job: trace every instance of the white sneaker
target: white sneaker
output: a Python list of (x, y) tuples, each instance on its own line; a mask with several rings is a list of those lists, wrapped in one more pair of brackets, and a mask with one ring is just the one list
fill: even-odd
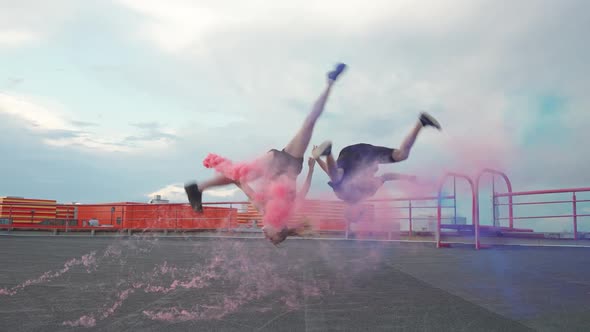
[(332, 142), (329, 140), (322, 142), (319, 146), (314, 147), (312, 151), (312, 157), (317, 160), (320, 156), (326, 156), (330, 154), (331, 154)]

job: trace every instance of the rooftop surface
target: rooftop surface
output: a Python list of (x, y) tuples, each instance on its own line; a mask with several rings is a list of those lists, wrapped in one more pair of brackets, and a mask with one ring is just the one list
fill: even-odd
[(262, 239), (208, 238), (164, 238), (139, 234), (127, 238), (56, 236), (0, 236), (0, 326), (7, 331), (71, 330), (104, 331), (362, 331), (583, 331), (590, 325), (590, 248), (501, 246), (477, 251), (470, 246), (436, 249), (432, 243), (412, 243), (342, 240), (289, 239), (278, 249)]

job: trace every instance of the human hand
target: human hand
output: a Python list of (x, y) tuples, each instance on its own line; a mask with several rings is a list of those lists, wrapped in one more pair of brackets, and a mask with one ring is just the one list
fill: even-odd
[(309, 157), (308, 161), (308, 165), (310, 169), (313, 169), (316, 163), (316, 161), (313, 157)]

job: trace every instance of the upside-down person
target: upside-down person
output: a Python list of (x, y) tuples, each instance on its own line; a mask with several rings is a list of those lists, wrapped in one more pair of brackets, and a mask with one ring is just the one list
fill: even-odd
[[(214, 155), (207, 158), (204, 163), (206, 167), (215, 168), (219, 174), (208, 180), (200, 182), (192, 182), (185, 184), (185, 190), (192, 208), (197, 212), (202, 212), (202, 193), (210, 188), (231, 184), (236, 184), (255, 202), (255, 206), (262, 212), (265, 224), (264, 231), (266, 237), (276, 245), (286, 239), (293, 232), (286, 226), (286, 221), (292, 214), (297, 198), (304, 196), (309, 188), (296, 194), (296, 181), (303, 168), (304, 155), (309, 145), (316, 122), (323, 112), (326, 103), (335, 82), (347, 66), (341, 62), (331, 71), (327, 75), (327, 85), (303, 123), (301, 127), (295, 135), (282, 150), (272, 149), (251, 163), (235, 165), (224, 159)], [(248, 182), (262, 180), (262, 190), (257, 193), (249, 189)], [(313, 171), (312, 162), (309, 171)], [(310, 180), (311, 173), (307, 176)]]
[[(310, 157), (308, 160), (308, 172), (304, 183), (299, 191), (295, 193), (294, 197), (286, 196), (291, 194), (290, 190), (285, 190), (287, 187), (278, 183), (267, 186), (267, 199), (262, 193), (254, 191), (247, 182), (236, 182), (235, 184), (247, 195), (249, 200), (255, 208), (270, 224), (263, 227), (263, 231), (266, 237), (275, 245), (281, 243), (289, 236), (303, 236), (309, 231), (307, 223), (301, 223), (294, 226), (285, 225), (285, 223), (293, 210), (297, 210), (300, 204), (302, 204), (310, 189), (316, 160)], [(277, 222), (281, 224), (280, 230), (277, 233), (272, 225)]]
[[(326, 172), (330, 179), (328, 183), (338, 198), (350, 205), (357, 204), (373, 196), (385, 182), (395, 180), (415, 180), (415, 176), (406, 175), (388, 172), (381, 175), (376, 175), (380, 164), (387, 164), (400, 162), (406, 160), (419, 133), (425, 127), (430, 126), (440, 130), (441, 127), (437, 120), (427, 113), (421, 113), (418, 121), (403, 141), (399, 148), (391, 148), (362, 143), (347, 146), (341, 150), (336, 161), (331, 153), (332, 141), (326, 141), (312, 149), (312, 155), (318, 162), (321, 168)], [(322, 155), (326, 160), (321, 159)]]

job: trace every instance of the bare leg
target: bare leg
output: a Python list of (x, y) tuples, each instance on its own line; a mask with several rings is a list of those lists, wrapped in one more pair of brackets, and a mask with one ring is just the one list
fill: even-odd
[(398, 149), (394, 149), (392, 156), (395, 161), (399, 162), (407, 159), (410, 153), (412, 147), (419, 133), (423, 127), (422, 122), (418, 121), (413, 128), (410, 133), (406, 136), (401, 145)]
[(435, 128), (441, 131), (441, 127), (436, 119), (427, 113), (421, 113), (418, 121), (408, 136), (404, 140), (401, 145), (399, 149), (393, 151), (392, 157), (396, 162), (402, 161), (407, 159), (410, 153), (412, 147), (421, 129), (426, 126), (430, 126)]
[(315, 103), (311, 112), (304, 121), (303, 125), (292, 139), (283, 150), (296, 158), (302, 158), (307, 150), (313, 131), (316, 122), (322, 113), (332, 88), (335, 81), (329, 80), (327, 85), (324, 91)]
[(316, 161), (318, 161), (317, 162), (325, 173), (328, 175), (330, 175), (329, 171), (328, 166), (324, 161), (318, 158)]
[(317, 159), (316, 160), (320, 166), (324, 171), (330, 178), (330, 180), (334, 181), (338, 175), (338, 168), (336, 167), (336, 163), (334, 160), (334, 156), (333, 158), (331, 154), (327, 156), (326, 157), (326, 162), (319, 158)]
[(222, 186), (235, 183), (235, 181), (226, 177), (222, 175), (217, 175), (212, 178), (208, 180), (201, 182), (198, 183), (199, 188), (201, 192), (202, 192), (212, 187)]
[(329, 177), (332, 182), (339, 182), (341, 178), (343, 175), (343, 170), (337, 167), (336, 163), (332, 155), (333, 154), (330, 154), (326, 156), (326, 161), (321, 160), (320, 158), (316, 159), (316, 160), (320, 166)]
[(335, 160), (332, 154), (331, 153), (326, 157), (326, 161), (329, 172), (328, 174), (332, 180), (339, 180), (339, 177), (341, 177), (341, 175), (339, 175), (338, 168)]
[[(250, 199), (253, 199), (254, 194), (246, 184), (239, 183), (223, 175), (217, 175), (207, 180), (199, 183), (193, 182), (189, 182), (185, 184), (184, 188), (188, 198), (191, 206), (194, 211), (201, 213), (203, 212), (202, 199), (202, 195), (204, 191), (213, 187), (223, 186), (225, 185), (234, 184), (240, 188)], [(253, 201), (253, 202), (258, 210), (259, 206)]]

